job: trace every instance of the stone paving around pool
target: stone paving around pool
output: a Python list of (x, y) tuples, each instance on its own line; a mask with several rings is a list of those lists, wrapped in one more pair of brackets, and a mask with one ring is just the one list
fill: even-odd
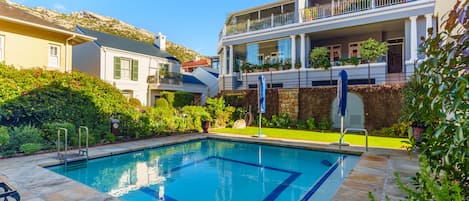
[[(336, 152), (340, 151), (351, 154), (358, 154), (363, 153), (359, 161), (331, 200), (338, 201), (358, 201), (369, 200), (367, 192), (372, 192), (377, 200), (384, 200), (386, 195), (392, 200), (404, 199), (403, 193), (397, 188), (394, 173), (398, 172), (403, 181), (408, 181), (419, 169), (417, 157), (415, 154), (409, 156), (406, 151), (374, 148), (370, 148), (368, 152), (364, 153), (364, 147), (358, 146), (352, 146), (342, 147), (341, 151), (337, 146), (325, 143), (269, 138), (257, 138), (235, 135), (213, 134), (190, 134), (166, 137), (93, 147), (89, 151), (90, 158), (94, 158), (150, 148), (194, 140), (209, 138), (267, 144)], [(70, 201), (75, 200), (104, 201), (119, 200), (119, 199), (98, 191), (66, 177), (43, 168), (45, 166), (60, 164), (56, 152), (5, 159), (0, 159), (0, 181), (6, 182), (20, 193), (22, 201)]]

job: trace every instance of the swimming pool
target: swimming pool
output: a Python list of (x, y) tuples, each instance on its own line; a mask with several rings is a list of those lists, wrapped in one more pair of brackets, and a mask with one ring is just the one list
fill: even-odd
[(117, 197), (123, 200), (134, 200), (143, 201), (157, 200), (162, 196), (166, 201), (181, 200), (243, 200), (330, 200), (352, 168), (358, 160), (359, 156), (291, 148), (207, 139), (145, 150), (90, 160), (86, 168), (64, 171), (63, 166), (48, 167), (49, 169), (101, 191)]

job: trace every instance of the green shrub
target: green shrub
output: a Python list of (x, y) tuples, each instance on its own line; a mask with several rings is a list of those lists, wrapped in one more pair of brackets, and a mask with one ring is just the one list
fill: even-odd
[(37, 144), (42, 144), (44, 141), (42, 137), (43, 134), (41, 130), (35, 127), (29, 126), (23, 126), (21, 127), (17, 127), (13, 128), (10, 132), (10, 144), (12, 149), (15, 150), (19, 150), (20, 146), (20, 145), (28, 143)]
[(105, 142), (112, 143), (114, 143), (116, 140), (116, 138), (114, 134), (110, 133), (106, 134), (105, 138)]
[(0, 64), (0, 103), (0, 125), (5, 125), (9, 127), (17, 127), (23, 125), (32, 125), (40, 128), (44, 123), (63, 122), (70, 122), (76, 125), (83, 125), (87, 126), (91, 129), (105, 123), (113, 113), (119, 113), (124, 118), (131, 119), (135, 119), (138, 114), (136, 110), (130, 106), (126, 98), (122, 95), (120, 91), (110, 84), (103, 81), (98, 78), (82, 73), (77, 72), (69, 73), (63, 73), (56, 71), (48, 71), (40, 69), (35, 69), (19, 70), (12, 67)]
[(293, 121), (292, 120), (289, 116), (288, 114), (282, 114), (278, 116), (277, 115), (273, 115), (270, 122), (268, 123), (268, 127), (279, 128), (289, 128), (292, 124)]
[(328, 69), (332, 66), (331, 65), (329, 58), (328, 50), (324, 47), (317, 47), (312, 50), (310, 54), (310, 58), (312, 63), (312, 67), (315, 68), (321, 68)]
[(20, 151), (26, 154), (30, 154), (35, 153), (41, 150), (42, 145), (41, 144), (31, 143), (25, 143), (20, 146)]
[(312, 130), (316, 128), (315, 121), (316, 120), (312, 117), (313, 118), (308, 118), (310, 119), (306, 120), (307, 126), (309, 130)]
[(0, 153), (1, 156), (4, 157), (10, 157), (15, 155), (16, 153), (16, 151), (12, 150), (7, 150), (5, 151)]
[[(69, 142), (74, 142), (69, 144), (70, 146), (74, 146), (78, 145), (78, 139), (76, 130), (74, 125), (70, 123), (61, 123), (56, 122), (52, 123), (47, 123), (43, 124), (43, 129), (44, 133), (43, 134), (43, 138), (47, 140), (48, 142), (52, 144), (56, 143), (58, 136), (58, 132), (59, 128), (63, 128), (67, 129), (67, 133)], [(64, 131), (61, 131), (61, 140), (64, 140)], [(60, 142), (63, 143), (63, 142), (64, 141)]]
[(207, 104), (207, 110), (214, 119), (215, 127), (226, 127), (226, 123), (229, 121), (232, 114), (235, 110), (235, 108), (234, 107), (225, 105), (225, 102), (223, 98), (207, 98), (206, 102)]
[(172, 92), (164, 91), (160, 93), (161, 98), (167, 99), (165, 100), (167, 101), (169, 106), (172, 107), (174, 104), (175, 96), (174, 92)]
[(304, 130), (308, 128), (308, 126), (305, 120), (297, 120), (296, 123), (296, 127), (297, 129)]
[(408, 128), (409, 128), (411, 123), (409, 122), (405, 122), (401, 123), (397, 123), (388, 128), (384, 128), (380, 131), (385, 135), (383, 136), (400, 137), (404, 137), (408, 136), (408, 132), (407, 134)]
[(163, 98), (160, 98), (156, 100), (155, 103), (155, 107), (166, 108), (170, 107), (169, 106), (169, 104), (167, 100)]
[(174, 93), (174, 101), (173, 106), (177, 108), (181, 108), (185, 106), (192, 105), (194, 104), (195, 98), (193, 94), (188, 92), (179, 91)]
[(10, 142), (10, 137), (8, 133), (8, 128), (6, 127), (0, 126), (0, 151), (3, 151), (5, 148)]
[(190, 130), (194, 130), (198, 131), (202, 130), (201, 125), (202, 120), (210, 120), (210, 115), (207, 111), (205, 107), (199, 106), (186, 106), (182, 108), (182, 112), (187, 122), (187, 129)]
[(321, 130), (327, 130), (331, 129), (332, 125), (328, 119), (327, 117), (323, 117), (319, 123), (318, 124), (318, 128)]
[(134, 107), (135, 108), (141, 108), (142, 106), (142, 104), (140, 100), (136, 98), (130, 98), (129, 101), (130, 106)]

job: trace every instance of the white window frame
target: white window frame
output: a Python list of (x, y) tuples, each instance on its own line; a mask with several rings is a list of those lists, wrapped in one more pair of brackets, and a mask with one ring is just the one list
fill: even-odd
[[(49, 44), (48, 49), (48, 66), (50, 67), (54, 67), (56, 68), (60, 67), (60, 56), (61, 50), (60, 52), (60, 47), (59, 45)], [(57, 61), (56, 63), (52, 63), (51, 57), (56, 57)], [(54, 53), (57, 55), (53, 55), (53, 51), (52, 53), (53, 48), (56, 48), (56, 52)]]
[[(133, 60), (129, 58), (121, 57), (120, 60), (120, 72), (121, 70), (120, 79), (123, 80), (131, 80), (132, 78), (132, 64)], [(124, 69), (123, 67), (123, 63), (124, 61), (128, 61), (129, 63), (128, 69)], [(126, 74), (125, 74), (125, 70), (128, 73)], [(127, 75), (127, 77), (125, 76), (124, 75)]]
[(3, 62), (5, 59), (5, 37), (4, 35), (0, 35), (0, 62)]

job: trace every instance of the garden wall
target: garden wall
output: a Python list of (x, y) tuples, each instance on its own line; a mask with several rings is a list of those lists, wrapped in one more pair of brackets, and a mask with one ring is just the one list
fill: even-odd
[[(292, 119), (306, 120), (312, 117), (317, 120), (324, 118), (331, 119), (331, 111), (333, 102), (337, 94), (336, 87), (318, 87), (316, 88), (286, 89), (268, 89), (267, 92), (266, 112), (265, 116), (269, 118), (273, 115), (279, 115), (285, 113), (289, 115)], [(392, 124), (397, 123), (400, 117), (400, 112), (402, 104), (402, 94), (403, 84), (395, 84), (393, 85), (357, 86), (349, 86), (349, 92), (354, 93), (362, 99), (364, 105), (365, 119), (365, 127), (370, 130), (379, 129), (392, 126)], [(223, 94), (228, 104), (238, 107), (242, 107), (248, 109), (251, 105), (253, 113), (257, 113), (257, 90), (237, 90), (235, 91), (224, 91)]]

